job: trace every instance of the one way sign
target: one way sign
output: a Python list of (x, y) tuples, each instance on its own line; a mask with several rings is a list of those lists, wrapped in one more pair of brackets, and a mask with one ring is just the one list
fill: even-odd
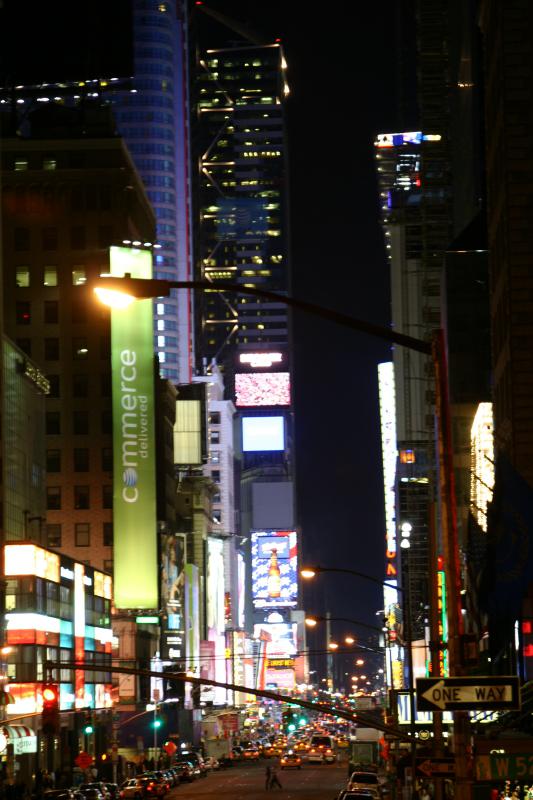
[(482, 677), (469, 677), (425, 678), (416, 680), (416, 693), (417, 707), (418, 711), (455, 710), (485, 710), (516, 709), (520, 708), (520, 697), (519, 682), (517, 676), (492, 676)]

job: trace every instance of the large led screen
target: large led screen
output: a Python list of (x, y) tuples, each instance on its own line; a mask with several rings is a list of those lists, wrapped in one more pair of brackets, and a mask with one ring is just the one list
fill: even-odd
[(238, 407), (271, 406), (290, 406), (290, 374), (286, 372), (270, 372), (268, 373), (236, 373), (235, 378), (235, 402)]
[(284, 418), (281, 416), (274, 416), (264, 417), (254, 416), (254, 417), (242, 417), (242, 443), (244, 452), (279, 451), (284, 450), (285, 443), (284, 430)]
[(298, 597), (297, 564), (297, 535), (295, 531), (283, 531), (265, 530), (251, 532), (252, 555), (252, 595), (255, 608), (296, 607)]

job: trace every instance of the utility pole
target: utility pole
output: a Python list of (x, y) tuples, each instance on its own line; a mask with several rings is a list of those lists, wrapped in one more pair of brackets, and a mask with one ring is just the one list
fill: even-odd
[(328, 610), (326, 613), (326, 644), (327, 656), (326, 654), (327, 662), (327, 686), (329, 691), (333, 692), (333, 658), (330, 650), (331, 632), (331, 614)]

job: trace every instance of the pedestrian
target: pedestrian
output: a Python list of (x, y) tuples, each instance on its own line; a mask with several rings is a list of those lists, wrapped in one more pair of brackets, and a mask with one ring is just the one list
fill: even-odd
[(271, 768), (269, 764), (266, 768), (265, 773), (265, 790), (270, 790), (271, 786)]
[(282, 787), (282, 786), (279, 780), (276, 767), (274, 765), (271, 770), (271, 774), (270, 787), (272, 790), (276, 785), (281, 791)]

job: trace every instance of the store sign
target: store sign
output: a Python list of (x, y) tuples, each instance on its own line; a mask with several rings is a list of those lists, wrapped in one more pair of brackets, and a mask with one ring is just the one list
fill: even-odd
[[(158, 609), (158, 581), (156, 519), (155, 453), (152, 303), (149, 299), (136, 301), (124, 309), (113, 309), (111, 316), (114, 473), (114, 572), (115, 606), (120, 609)], [(110, 272), (116, 278), (129, 273), (135, 278), (152, 278), (152, 259), (151, 252), (112, 247), (110, 251)]]
[(389, 585), (384, 587), (384, 602), (386, 612), (392, 606), (398, 602), (398, 593), (396, 588), (397, 578), (396, 492), (396, 461), (397, 455), (395, 390), (394, 367), (392, 362), (385, 362), (378, 365), (378, 375), (382, 452), (385, 511), (386, 565), (386, 581)]
[(14, 754), (17, 755), (37, 753), (37, 736), (27, 736), (19, 739), (13, 740)]

